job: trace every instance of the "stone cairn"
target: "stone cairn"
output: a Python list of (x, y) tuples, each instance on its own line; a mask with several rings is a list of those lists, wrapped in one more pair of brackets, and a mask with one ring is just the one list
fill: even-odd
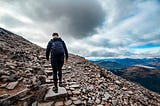
[[(54, 93), (52, 90), (53, 84), (53, 80), (51, 64), (48, 64), (45, 57), (45, 50), (41, 48), (36, 45), (29, 42), (18, 36), (11, 33), (12, 41), (9, 35), (10, 33), (0, 29), (0, 75), (0, 106), (160, 106), (160, 95), (151, 91), (150, 91), (139, 85), (126, 80), (113, 74), (105, 69), (101, 68), (94, 64), (89, 62), (84, 58), (77, 55), (69, 54), (69, 60), (68, 64), (64, 64), (62, 69), (63, 77), (63, 83), (64, 87), (59, 87), (58, 93)], [(21, 50), (16, 49), (21, 47)], [(14, 36), (16, 39), (15, 41)]]

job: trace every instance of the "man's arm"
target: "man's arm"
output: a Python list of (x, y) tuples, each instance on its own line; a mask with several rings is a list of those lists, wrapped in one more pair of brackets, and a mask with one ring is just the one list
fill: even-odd
[(51, 42), (50, 40), (47, 46), (46, 53), (46, 59), (49, 60), (50, 51), (51, 49)]
[(65, 42), (63, 40), (63, 45), (65, 53), (66, 59), (67, 61), (68, 59), (68, 52)]

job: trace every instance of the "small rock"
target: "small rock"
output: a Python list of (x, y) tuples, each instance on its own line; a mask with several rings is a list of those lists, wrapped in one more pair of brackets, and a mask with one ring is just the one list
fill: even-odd
[(50, 101), (52, 102), (42, 103), (38, 103), (38, 106), (53, 106), (54, 101)]
[(50, 76), (54, 73), (53, 72), (52, 70), (45, 70), (45, 71), (49, 77)]
[(10, 95), (6, 93), (2, 95), (0, 95), (0, 99), (3, 99), (8, 97)]
[(71, 91), (74, 91), (76, 89), (74, 88), (70, 88)]
[(82, 103), (82, 101), (81, 100), (77, 100), (72, 102), (76, 105), (81, 105)]
[(70, 66), (68, 66), (69, 71), (71, 69), (73, 68)]
[(64, 87), (67, 89), (65, 90), (69, 90), (70, 89), (69, 86)]
[(129, 94), (132, 95), (134, 93), (131, 91), (125, 91)]
[(87, 106), (89, 105), (89, 106), (93, 104), (93, 100), (90, 98), (89, 97), (87, 104)]
[(18, 84), (20, 82), (17, 81), (15, 82), (10, 82), (7, 86), (6, 88), (10, 90), (14, 89)]
[(53, 105), (56, 106), (64, 106), (63, 101), (58, 101)]
[(9, 62), (6, 62), (6, 65), (10, 67), (11, 66), (17, 66), (17, 64)]
[(117, 80), (114, 82), (119, 85), (121, 84), (121, 82)]
[(76, 97), (71, 97), (71, 100), (74, 101), (78, 100), (78, 98)]
[(67, 92), (69, 96), (73, 95), (72, 91), (68, 90), (70, 91), (67, 91)]
[(93, 85), (89, 85), (87, 88), (87, 91), (91, 91), (95, 88), (94, 87)]
[(81, 96), (85, 99), (83, 100), (88, 100), (88, 97), (84, 95)]
[(77, 91), (72, 91), (74, 95), (78, 95), (82, 92), (75, 90)]
[(97, 103), (95, 104), (99, 104), (101, 102), (99, 98), (96, 98), (95, 102)]
[(39, 75), (39, 79), (41, 82), (41, 84), (44, 84), (46, 81), (46, 76), (44, 75)]
[(106, 93), (105, 91), (104, 98), (101, 98), (106, 101), (109, 99), (110, 95), (107, 91)]
[(128, 89), (125, 87), (123, 87), (122, 90), (126, 91)]
[(77, 84), (73, 84), (75, 85), (70, 85), (70, 88), (79, 88), (81, 86)]
[(41, 85), (39, 90), (37, 92), (37, 98), (39, 102), (43, 101), (43, 99), (45, 95), (46, 94), (48, 89), (46, 88), (49, 87), (45, 84), (43, 85)]
[(36, 101), (32, 103), (32, 106), (37, 106), (38, 102), (37, 104), (37, 101)]
[(71, 100), (67, 100), (65, 103), (66, 106), (70, 106), (72, 103), (72, 101)]
[(8, 83), (4, 83), (6, 84), (2, 84), (0, 87), (1, 88), (5, 88), (6, 87)]
[(118, 101), (116, 100), (112, 100), (112, 102), (113, 106), (117, 106)]

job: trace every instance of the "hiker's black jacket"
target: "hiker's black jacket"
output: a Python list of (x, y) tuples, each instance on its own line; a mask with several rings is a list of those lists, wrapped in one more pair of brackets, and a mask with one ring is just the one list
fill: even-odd
[[(61, 41), (63, 45), (64, 50), (66, 59), (68, 59), (68, 51), (66, 47), (65, 42), (60, 38), (54, 38), (50, 40), (47, 46), (46, 53), (46, 59), (49, 60), (49, 56), (51, 51), (52, 42), (57, 41)], [(50, 57), (53, 58), (53, 56)]]

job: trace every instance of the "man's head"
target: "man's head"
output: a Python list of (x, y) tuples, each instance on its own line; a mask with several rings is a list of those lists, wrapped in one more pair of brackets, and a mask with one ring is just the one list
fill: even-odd
[(53, 33), (52, 36), (54, 37), (58, 37), (59, 36), (58, 33)]

